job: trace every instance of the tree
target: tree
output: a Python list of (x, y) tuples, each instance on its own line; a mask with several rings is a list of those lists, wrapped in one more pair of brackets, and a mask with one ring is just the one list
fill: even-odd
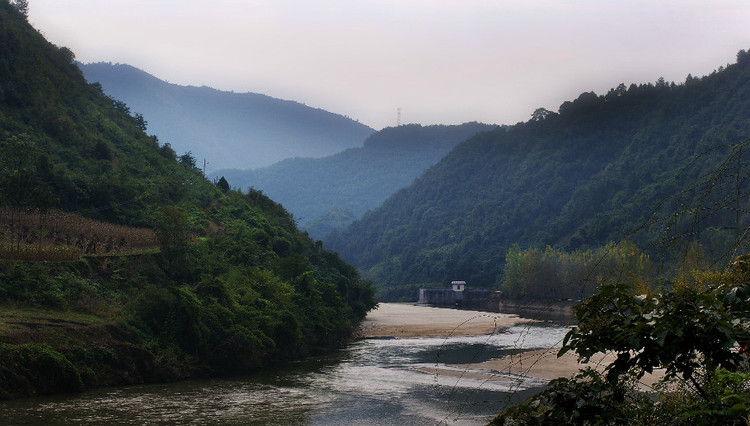
[(180, 156), (179, 157), (178, 159), (179, 163), (186, 167), (193, 169), (196, 169), (197, 167), (195, 158), (190, 151), (189, 151), (184, 154)]
[(230, 186), (228, 182), (223, 175), (221, 177), (216, 184), (218, 188), (222, 190), (222, 192), (226, 193), (230, 190)]
[[(583, 372), (572, 379), (559, 379), (551, 382), (549, 387), (526, 403), (508, 410), (495, 419), (496, 425), (512, 421), (516, 424), (641, 424), (645, 423), (664, 424), (745, 424), (750, 413), (750, 402), (747, 346), (750, 341), (750, 256), (739, 257), (726, 271), (700, 273), (695, 283), (679, 283), (659, 291), (639, 289), (624, 283), (603, 285), (598, 293), (575, 308), (579, 324), (566, 335), (559, 356), (572, 350), (585, 362), (595, 354), (610, 352), (617, 356), (605, 369), (603, 375), (591, 370)], [(639, 393), (633, 385), (644, 375), (658, 368), (666, 369), (664, 383), (672, 389), (662, 392), (658, 404)], [(592, 395), (609, 395), (602, 399), (592, 399)], [(678, 404), (668, 402), (676, 397), (681, 398)]]
[(187, 214), (183, 211), (176, 208), (163, 206), (160, 210), (161, 215), (157, 221), (154, 228), (160, 247), (161, 253), (166, 263), (166, 269), (170, 276), (177, 279), (189, 276), (189, 267), (188, 254), (190, 238), (191, 238), (187, 220)]
[(70, 49), (66, 47), (62, 47), (58, 50), (62, 58), (68, 63), (73, 63), (75, 59), (75, 55), (73, 51)]
[(126, 103), (124, 102), (110, 97), (110, 98), (115, 109), (123, 113), (123, 114), (130, 115), (130, 109)]
[(610, 90), (605, 97), (608, 100), (613, 100), (618, 97), (622, 96), (627, 93), (627, 88), (624, 83), (620, 83), (616, 88), (610, 89)]
[(166, 143), (160, 147), (159, 150), (159, 154), (163, 157), (168, 159), (174, 162), (177, 158), (176, 152), (172, 148), (170, 143)]
[(532, 114), (531, 122), (532, 121), (541, 121), (552, 115), (556, 114), (555, 113), (551, 111), (544, 108), (537, 108)]
[(28, 0), (13, 0), (11, 3), (16, 9), (26, 17), (28, 18), (28, 9), (29, 7)]
[(52, 192), (49, 187), (44, 187), (38, 186), (34, 192), (35, 203), (39, 214), (37, 251), (40, 256), (42, 252), (42, 241), (46, 234), (45, 224), (47, 215), (51, 207), (58, 202), (57, 197)]
[(147, 130), (148, 122), (145, 120), (143, 115), (139, 113), (136, 113), (134, 117), (137, 127), (144, 132)]
[(20, 249), (21, 238), (19, 225), (22, 211), (32, 206), (38, 194), (38, 187), (35, 174), (35, 162), (39, 152), (38, 148), (28, 135), (11, 136), (0, 144), (0, 201), (11, 208), (11, 226), (12, 230), (10, 244), (12, 250), (14, 238), (17, 234), (16, 243), (17, 249)]

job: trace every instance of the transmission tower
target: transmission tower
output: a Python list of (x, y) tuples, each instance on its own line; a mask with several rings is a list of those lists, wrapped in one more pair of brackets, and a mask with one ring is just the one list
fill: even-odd
[(402, 123), (401, 122), (401, 107), (397, 108), (397, 127), (400, 127)]

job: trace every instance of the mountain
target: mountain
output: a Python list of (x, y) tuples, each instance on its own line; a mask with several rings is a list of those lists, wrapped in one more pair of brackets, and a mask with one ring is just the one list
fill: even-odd
[(148, 121), (148, 130), (163, 142), (168, 142), (180, 153), (190, 151), (201, 166), (204, 159), (208, 161), (207, 170), (226, 168), (238, 168), (249, 169), (267, 166), (286, 158), (327, 156), (361, 144), (374, 130), (349, 118), (295, 102), (277, 99), (262, 94), (225, 92), (206, 87), (182, 86), (168, 83), (130, 65), (105, 63), (78, 64), (88, 81), (100, 83), (106, 94), (127, 104), (134, 113), (142, 114)]
[(341, 347), (375, 303), (370, 285), (352, 267), (298, 230), (292, 217), (281, 206), (258, 191), (232, 191), (220, 181), (216, 185), (207, 180), (191, 155), (177, 155), (171, 147), (144, 133), (143, 117), (130, 115), (129, 106), (102, 93), (101, 86), (87, 83), (68, 48), (53, 46), (27, 22), (23, 7), (1, 0), (0, 5), (0, 273), (0, 399), (109, 386), (243, 372)]
[(557, 113), (539, 109), (528, 122), (480, 134), (454, 148), (450, 153), (408, 187), (394, 194), (379, 209), (369, 212), (343, 232), (325, 239), (325, 244), (356, 265), (378, 286), (381, 299), (416, 297), (415, 287), (463, 279), (476, 286), (495, 287), (502, 281), (505, 255), (512, 246), (529, 247), (593, 248), (626, 238), (653, 255), (675, 235), (696, 238), (708, 254), (718, 256), (729, 252), (740, 231), (748, 225), (747, 200), (740, 191), (745, 189), (747, 166), (741, 144), (750, 134), (750, 55), (741, 50), (736, 62), (700, 79), (690, 76), (680, 85), (659, 80), (655, 84), (621, 85), (600, 96), (591, 91), (561, 105)]
[(299, 220), (299, 224), (315, 238), (321, 238), (334, 229), (344, 229), (347, 225), (370, 209), (375, 208), (398, 189), (405, 187), (459, 143), (480, 132), (491, 130), (496, 126), (473, 122), (460, 125), (442, 125), (424, 126), (413, 124), (383, 129), (367, 138), (363, 147), (353, 148), (331, 156), (317, 159), (305, 158), (288, 159), (268, 167), (254, 170), (222, 170), (215, 172), (216, 177), (223, 175), (234, 187), (259, 189), (283, 205)]

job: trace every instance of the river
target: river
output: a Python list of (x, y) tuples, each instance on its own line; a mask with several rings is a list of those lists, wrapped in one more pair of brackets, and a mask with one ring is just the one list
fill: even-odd
[(569, 328), (549, 323), (535, 323), (513, 326), (491, 335), (442, 338), (369, 338), (356, 341), (339, 352), (244, 377), (184, 381), (179, 383), (135, 386), (95, 390), (75, 395), (52, 396), (0, 402), (0, 425), (97, 424), (240, 424), (383, 425), (485, 424), (506, 405), (546, 385), (544, 380), (506, 374), (455, 364), (473, 364), (524, 351), (557, 346)]

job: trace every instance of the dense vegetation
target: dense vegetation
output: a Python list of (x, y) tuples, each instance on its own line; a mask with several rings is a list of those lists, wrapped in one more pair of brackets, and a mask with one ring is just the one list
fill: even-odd
[(139, 69), (124, 64), (95, 63), (79, 65), (88, 81), (100, 83), (104, 93), (126, 103), (136, 112), (148, 118), (149, 130), (163, 141), (172, 143), (179, 152), (192, 152), (202, 168), (203, 158), (208, 161), (207, 171), (225, 168), (248, 169), (267, 166), (287, 158), (302, 157), (320, 157), (337, 153), (351, 147), (358, 147), (374, 130), (352, 119), (298, 103), (274, 98), (262, 94), (225, 92), (207, 87), (182, 86), (165, 82)]
[(625, 278), (634, 283), (647, 284), (655, 280), (654, 270), (649, 257), (640, 251), (634, 244), (624, 241), (619, 244), (610, 243), (595, 250), (588, 249), (569, 252), (547, 246), (545, 250), (534, 247), (523, 251), (516, 245), (509, 250), (505, 260), (505, 272), (501, 287), (504, 297), (516, 300), (585, 300), (603, 284), (617, 282)]
[(412, 289), (420, 285), (441, 285), (453, 279), (463, 279), (476, 286), (499, 286), (504, 276), (505, 256), (515, 243), (522, 249), (550, 246), (567, 250), (592, 249), (626, 238), (650, 256), (659, 268), (671, 263), (655, 256), (674, 251), (663, 250), (674, 235), (691, 234), (710, 257), (723, 257), (739, 231), (748, 227), (746, 190), (748, 166), (746, 146), (741, 143), (750, 133), (750, 54), (740, 51), (736, 62), (700, 79), (690, 76), (679, 85), (659, 79), (656, 83), (615, 87), (603, 96), (584, 92), (575, 101), (563, 103), (557, 112), (538, 109), (528, 122), (478, 135), (460, 145), (408, 187), (394, 194), (379, 209), (369, 212), (347, 230), (324, 240), (326, 244), (358, 267), (375, 282), (383, 299), (417, 297)]
[(253, 187), (261, 190), (284, 205), (299, 221), (300, 227), (306, 230), (315, 238), (321, 238), (335, 229), (342, 230), (367, 211), (376, 207), (397, 190), (407, 186), (425, 170), (433, 165), (456, 145), (479, 132), (491, 130), (494, 126), (478, 123), (467, 123), (457, 126), (437, 125), (433, 126), (407, 125), (383, 129), (367, 138), (362, 148), (352, 148), (340, 153), (320, 159), (304, 158), (288, 159), (266, 168), (254, 170), (223, 170), (215, 173), (227, 177), (233, 184), (243, 188)]
[[(0, 398), (40, 393), (79, 390), (96, 386), (173, 379), (220, 372), (248, 371), (270, 363), (292, 359), (343, 344), (374, 303), (373, 291), (354, 268), (298, 231), (291, 215), (259, 191), (231, 191), (226, 180), (213, 183), (206, 180), (190, 154), (178, 156), (172, 148), (145, 134), (145, 117), (132, 114), (123, 102), (104, 96), (99, 85), (89, 85), (75, 65), (70, 50), (53, 46), (28, 24), (18, 9), (5, 0), (0, 1), (0, 191), (3, 255), (0, 261)], [(71, 246), (80, 249), (55, 262), (45, 262), (56, 248)]]
[[(578, 326), (567, 334), (560, 352), (575, 351), (581, 359), (586, 360), (599, 353), (615, 353), (615, 359), (601, 372), (588, 368), (573, 377), (553, 380), (547, 388), (524, 403), (507, 409), (496, 418), (492, 424), (511, 425), (567, 424), (586, 425), (601, 424), (640, 425), (747, 424), (750, 414), (750, 369), (748, 351), (750, 315), (750, 258), (745, 255), (739, 257), (730, 267), (719, 272), (694, 272), (688, 281), (679, 280), (667, 285), (655, 288), (635, 284), (626, 280), (602, 285), (595, 295), (576, 307)], [(664, 369), (664, 378), (652, 390), (638, 385), (640, 378), (656, 369)]]

